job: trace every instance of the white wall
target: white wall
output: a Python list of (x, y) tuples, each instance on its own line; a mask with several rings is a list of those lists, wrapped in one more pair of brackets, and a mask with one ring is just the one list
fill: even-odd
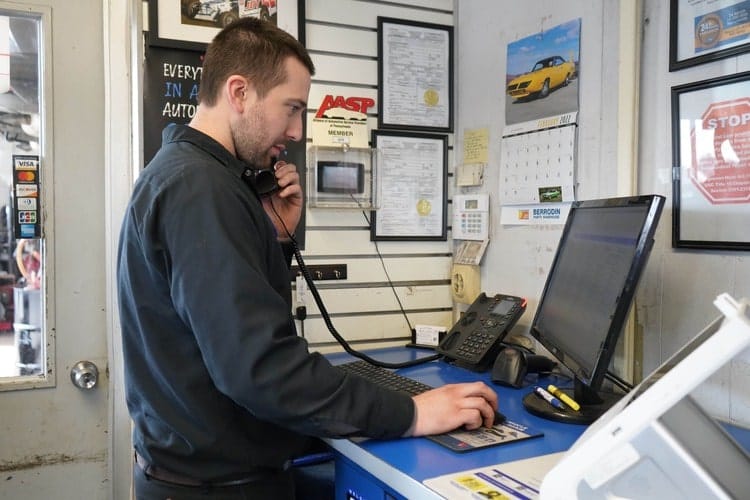
[[(377, 245), (370, 241), (369, 226), (360, 210), (308, 208), (306, 214), (306, 240), (303, 255), (308, 265), (340, 263), (347, 264), (348, 279), (318, 282), (323, 301), (338, 332), (356, 348), (402, 345), (410, 339), (409, 324), (433, 324), (449, 327), (452, 321), (452, 304), (449, 281), (451, 242), (403, 242), (379, 241)], [(453, 0), (405, 0), (386, 2), (343, 0), (306, 0), (306, 44), (316, 68), (309, 99), (308, 130), (319, 105), (327, 94), (373, 98), (377, 103), (378, 87), (377, 17), (381, 16), (453, 26)], [(340, 349), (327, 329), (317, 308), (309, 296), (307, 319), (298, 328), (310, 342), (312, 349), (327, 352)], [(378, 250), (408, 318), (408, 323), (402, 314), (378, 255)], [(368, 111), (368, 130), (377, 129), (377, 106)], [(453, 171), (452, 134), (449, 134), (449, 172)], [(454, 184), (450, 176), (448, 186)]]
[[(580, 104), (577, 163), (578, 199), (605, 197), (625, 193), (627, 181), (616, 174), (616, 163), (628, 146), (617, 139), (631, 109), (617, 110), (619, 82), (633, 75), (619, 70), (620, 1), (612, 0), (537, 0), (533, 8), (509, 8), (510, 3), (491, 0), (456, 0), (457, 49), (465, 56), (458, 59), (457, 75), (458, 97), (457, 101), (456, 156), (462, 155), (462, 130), (483, 127), (490, 128), (490, 171), (484, 183), (490, 193), (497, 189), (497, 175), (501, 133), (504, 125), (504, 85), (506, 46), (510, 42), (576, 17), (582, 17)], [(638, 125), (637, 194), (657, 193), (668, 197), (648, 266), (636, 299), (637, 328), (642, 329), (643, 373), (649, 372), (719, 314), (711, 302), (722, 291), (737, 296), (750, 296), (750, 255), (738, 252), (676, 251), (671, 248), (671, 131), (670, 86), (749, 69), (750, 56), (745, 55), (669, 74), (668, 67), (668, 1), (644, 0), (642, 18), (641, 82)], [(491, 243), (482, 268), (483, 289), (529, 297), (529, 306), (515, 333), (527, 332), (557, 245), (560, 227), (502, 227), (494, 218)], [(696, 393), (718, 417), (750, 426), (750, 366), (736, 359)]]
[[(461, 157), (463, 130), (488, 127), (490, 134), (489, 167), (486, 172), (482, 191), (497, 193), (501, 137), (504, 125), (506, 50), (508, 43), (570, 20), (581, 18), (581, 37), (577, 160), (578, 194), (581, 199), (616, 195), (620, 188), (617, 184), (617, 100), (612, 98), (612, 90), (618, 87), (616, 58), (608, 57), (609, 52), (617, 54), (617, 37), (605, 38), (602, 33), (617, 33), (617, 4), (611, 0), (589, 0), (561, 2), (553, 0), (537, 0), (532, 8), (507, 8), (507, 3), (489, 0), (456, 1), (457, 50), (463, 55), (458, 60), (456, 80), (458, 89), (457, 105), (456, 156)], [(482, 288), (488, 292), (506, 293), (528, 297), (529, 305), (516, 330), (527, 330), (538, 302), (560, 236), (560, 226), (505, 226), (498, 224), (499, 204), (503, 201), (494, 195), (491, 210), (493, 214), (490, 243), (482, 267)]]
[[(671, 249), (671, 208), (663, 214), (656, 245), (652, 253), (650, 266), (639, 295), (639, 314), (644, 327), (644, 368), (652, 369), (686, 342), (703, 326), (719, 314), (711, 302), (719, 293), (728, 292), (736, 297), (750, 297), (750, 254), (741, 252), (677, 250)], [(669, 207), (672, 200), (671, 175), (672, 153), (670, 90), (672, 86), (750, 70), (750, 56), (743, 55), (670, 73), (668, 67), (669, 10), (667, 3), (660, 0), (644, 0), (640, 121), (641, 125), (639, 170), (640, 174), (639, 189), (643, 192), (651, 191), (667, 195)], [(740, 360), (734, 360), (698, 391), (701, 398), (720, 417), (745, 425), (750, 425), (750, 365)]]

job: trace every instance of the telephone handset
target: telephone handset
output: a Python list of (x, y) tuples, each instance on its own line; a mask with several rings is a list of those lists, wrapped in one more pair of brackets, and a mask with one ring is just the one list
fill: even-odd
[(278, 190), (279, 186), (275, 175), (275, 171), (271, 167), (271, 169), (254, 170), (254, 185), (260, 196), (267, 196)]
[(276, 157), (271, 157), (271, 167), (263, 169), (252, 170), (251, 182), (260, 196), (266, 196), (270, 195), (279, 189), (278, 181), (275, 175), (275, 166), (278, 160)]
[(527, 300), (520, 297), (498, 294), (488, 297), (483, 291), (470, 306), (463, 316), (451, 329), (437, 347), (436, 351), (456, 364), (475, 371), (486, 371), (494, 361), (502, 346), (501, 343), (507, 333), (525, 311)]

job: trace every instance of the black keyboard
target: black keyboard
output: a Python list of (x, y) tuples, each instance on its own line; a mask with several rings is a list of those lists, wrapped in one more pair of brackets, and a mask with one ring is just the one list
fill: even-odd
[(390, 370), (374, 365), (362, 360), (347, 363), (336, 366), (349, 373), (356, 374), (369, 380), (379, 386), (403, 392), (413, 396), (433, 389), (433, 387), (404, 376), (398, 374)]

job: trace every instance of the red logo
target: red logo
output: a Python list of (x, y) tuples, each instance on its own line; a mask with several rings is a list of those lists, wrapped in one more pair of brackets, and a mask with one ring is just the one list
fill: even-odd
[(316, 118), (325, 118), (325, 112), (330, 109), (335, 108), (341, 108), (360, 113), (366, 114), (368, 109), (374, 106), (375, 102), (373, 99), (365, 97), (349, 97), (345, 99), (343, 96), (336, 96), (335, 98), (331, 95), (326, 95), (321, 104), (316, 115)]
[(750, 98), (745, 97), (734, 100), (712, 103), (703, 114), (700, 127), (691, 128), (692, 167), (688, 169), (690, 178), (693, 183), (712, 204), (721, 204), (744, 203), (750, 201)]
[(21, 171), (17, 172), (17, 178), (19, 181), (26, 182), (32, 182), (35, 180), (36, 176), (34, 172), (28, 171)]

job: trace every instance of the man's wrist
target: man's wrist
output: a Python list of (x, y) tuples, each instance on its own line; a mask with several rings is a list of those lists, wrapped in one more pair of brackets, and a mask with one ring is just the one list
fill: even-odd
[(418, 415), (417, 414), (417, 409), (418, 407), (415, 401), (412, 399), (414, 411), (412, 422), (408, 429), (403, 433), (402, 437), (410, 437), (414, 436), (414, 433), (416, 429)]

